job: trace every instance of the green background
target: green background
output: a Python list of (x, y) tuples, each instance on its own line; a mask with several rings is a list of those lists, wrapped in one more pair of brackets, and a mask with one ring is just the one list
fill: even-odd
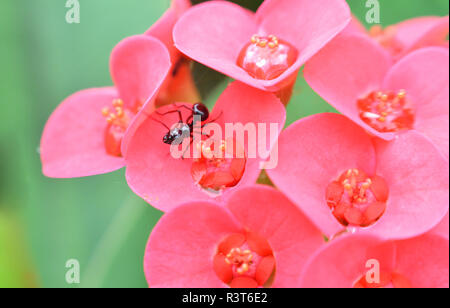
[[(109, 54), (115, 44), (127, 36), (144, 32), (169, 6), (169, 0), (81, 0), (81, 24), (69, 24), (65, 23), (65, 0), (1, 0), (0, 5), (0, 104), (0, 287), (74, 287), (65, 283), (66, 263), (69, 259), (79, 259), (81, 267), (81, 287), (146, 287), (142, 265), (145, 245), (152, 228), (162, 214), (132, 194), (125, 181), (123, 170), (110, 174), (80, 179), (58, 180), (45, 178), (40, 171), (39, 140), (45, 123), (52, 111), (65, 97), (81, 89), (111, 84), (108, 68)], [(449, 14), (448, 0), (380, 0), (382, 25), (388, 25), (416, 16)], [(334, 111), (307, 87), (300, 78), (295, 88), (293, 100), (288, 107), (288, 123), (317, 112)], [(197, 64), (195, 76), (205, 100), (211, 104), (229, 81)], [(366, 13), (365, 0), (348, 0), (355, 15), (362, 18)], [(261, 1), (244, 0), (236, 2), (255, 9)]]

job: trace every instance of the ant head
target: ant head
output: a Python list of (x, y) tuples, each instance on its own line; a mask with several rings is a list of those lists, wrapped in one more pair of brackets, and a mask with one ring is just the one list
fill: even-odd
[(170, 132), (168, 133), (165, 135), (164, 135), (163, 139), (163, 143), (171, 145), (169, 144), (172, 144), (174, 139), (172, 134)]
[(200, 116), (202, 122), (207, 120), (209, 117), (209, 111), (207, 107), (203, 104), (201, 103), (197, 103), (193, 105), (193, 115)]

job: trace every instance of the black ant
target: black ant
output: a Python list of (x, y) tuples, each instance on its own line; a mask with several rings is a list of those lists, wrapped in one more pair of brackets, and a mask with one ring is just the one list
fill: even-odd
[[(222, 114), (222, 112), (216, 119), (212, 120), (207, 123), (202, 124), (209, 119), (210, 114), (208, 108), (204, 104), (200, 103), (196, 103), (191, 107), (184, 105), (179, 106), (175, 105), (178, 109), (173, 110), (162, 113), (154, 112), (161, 116), (174, 113), (178, 113), (179, 119), (178, 125), (171, 129), (165, 124), (159, 120), (153, 119), (161, 124), (166, 127), (168, 131), (163, 137), (163, 143), (170, 145), (174, 144), (177, 145), (181, 144), (186, 138), (190, 137), (190, 145), (193, 143), (194, 129), (197, 123), (196, 121), (200, 120), (201, 123), (200, 128), (203, 128), (207, 125), (217, 120)], [(184, 108), (192, 112), (184, 122), (180, 109)], [(205, 135), (209, 137), (209, 135)]]

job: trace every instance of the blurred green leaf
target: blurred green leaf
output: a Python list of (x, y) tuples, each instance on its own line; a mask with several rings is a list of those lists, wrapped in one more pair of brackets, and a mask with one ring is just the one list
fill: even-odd
[(32, 268), (30, 257), (25, 247), (25, 243), (23, 240), (23, 231), (14, 214), (4, 212), (0, 212), (0, 288), (8, 288), (37, 287), (37, 283), (35, 273)]

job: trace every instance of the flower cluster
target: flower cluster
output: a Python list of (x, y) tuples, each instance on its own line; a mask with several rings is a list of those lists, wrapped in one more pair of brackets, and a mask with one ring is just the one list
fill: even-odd
[[(449, 287), (448, 221), (449, 201), (449, 82), (448, 17), (428, 17), (413, 19), (385, 28), (376, 26), (367, 31), (352, 14), (345, 0), (265, 0), (256, 14), (228, 1), (209, 1), (194, 6), (187, 0), (174, 0), (170, 9), (146, 33), (124, 39), (112, 50), (110, 66), (114, 87), (83, 90), (67, 98), (51, 116), (44, 130), (41, 145), (43, 172), (46, 176), (58, 178), (80, 177), (106, 173), (125, 167), (127, 183), (136, 194), (165, 213), (151, 233), (145, 253), (144, 272), (150, 287), (399, 287)], [(286, 111), (299, 72), (304, 66), (303, 75), (309, 86), (340, 113), (318, 114), (299, 120), (285, 129)], [(235, 79), (221, 95), (211, 112), (201, 101), (191, 71), (193, 60)], [(267, 185), (258, 184), (263, 176), (270, 178)]]

